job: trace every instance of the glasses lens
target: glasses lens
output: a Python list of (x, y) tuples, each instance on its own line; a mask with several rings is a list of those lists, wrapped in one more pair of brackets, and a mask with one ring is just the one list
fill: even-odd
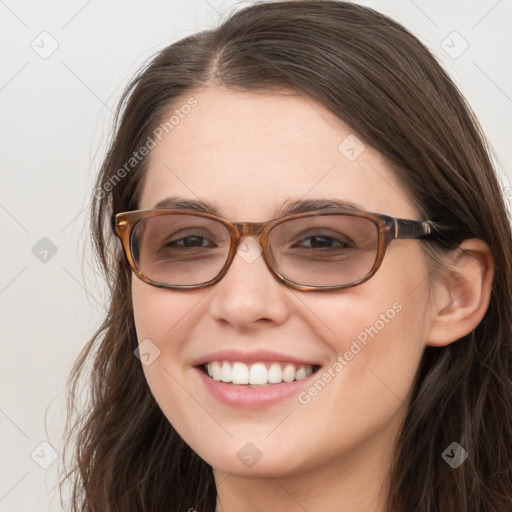
[[(274, 266), (282, 276), (295, 283), (310, 286), (336, 286), (351, 283), (365, 277), (371, 271), (377, 258), (379, 239), (377, 225), (368, 219), (351, 215), (330, 214), (290, 220), (276, 226), (269, 234), (269, 253)], [(205, 283), (215, 278), (225, 265), (229, 253), (230, 243), (229, 231), (223, 224), (215, 220), (188, 214), (168, 214), (143, 219), (137, 223), (133, 229), (131, 240), (132, 255), (136, 266), (142, 274), (151, 280), (163, 284), (181, 286)]]
[(335, 286), (351, 283), (364, 277), (370, 272), (377, 258), (379, 237), (378, 226), (370, 220), (362, 217), (334, 214), (294, 219), (280, 224), (273, 229), (269, 236), (270, 253), (274, 265), (281, 275), (296, 283), (311, 286)]
[(131, 247), (134, 263), (141, 273), (153, 281), (170, 285), (191, 285), (200, 284), (211, 280), (220, 272), (226, 261), (229, 253), (230, 239), (228, 230), (224, 225), (217, 221), (207, 218), (183, 214), (171, 214), (143, 219), (136, 224), (132, 232)]

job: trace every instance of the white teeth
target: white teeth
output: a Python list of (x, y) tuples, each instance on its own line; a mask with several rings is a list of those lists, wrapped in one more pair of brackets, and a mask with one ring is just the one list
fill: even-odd
[(214, 362), (208, 364), (208, 372), (213, 374), (212, 378), (217, 381), (221, 381), (222, 377), (221, 365), (218, 361), (214, 361)]
[(282, 372), (281, 365), (278, 363), (272, 363), (269, 368), (268, 371), (268, 382), (273, 384), (282, 382)]
[(300, 380), (305, 378), (313, 373), (313, 369), (312, 365), (302, 365), (296, 366), (290, 363), (282, 365), (282, 364), (275, 362), (269, 365), (261, 362), (248, 365), (242, 362), (212, 361), (206, 365), (207, 373), (213, 380), (240, 385), (256, 385), (275, 384), (283, 382), (289, 383), (295, 380)]
[(307, 370), (306, 366), (303, 365), (298, 368), (297, 369), (295, 375), (295, 380), (300, 380), (308, 376)]
[(233, 363), (232, 374), (232, 380), (233, 384), (248, 384), (250, 381), (249, 370), (246, 364), (239, 362)]
[(221, 378), (222, 382), (232, 382), (232, 372), (231, 365), (226, 361), (224, 361), (221, 368)]
[(249, 383), (253, 385), (260, 385), (268, 383), (268, 373), (266, 368), (263, 363), (257, 363), (250, 366)]
[(282, 377), (284, 382), (291, 382), (295, 379), (295, 375), (296, 371), (295, 366), (291, 364), (287, 364), (289, 365), (286, 365), (283, 371), (283, 375)]

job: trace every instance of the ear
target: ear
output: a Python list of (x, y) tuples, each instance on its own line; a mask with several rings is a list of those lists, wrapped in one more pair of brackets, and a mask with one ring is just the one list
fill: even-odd
[(450, 266), (453, 270), (441, 271), (432, 302), (430, 325), (425, 340), (426, 345), (435, 346), (445, 346), (463, 337), (475, 329), (485, 315), (489, 304), (494, 274), (494, 260), (490, 247), (481, 239), (467, 239), (455, 250), (449, 254)]

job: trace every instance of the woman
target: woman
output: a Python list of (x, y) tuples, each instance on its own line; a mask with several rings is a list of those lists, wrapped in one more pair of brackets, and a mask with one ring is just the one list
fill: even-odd
[(266, 2), (237, 11), (217, 29), (193, 35), (164, 49), (130, 84), (119, 106), (117, 130), (101, 170), (92, 202), (93, 242), (113, 294), (107, 317), (76, 363), (70, 381), (70, 408), (75, 404), (78, 381), (91, 360), (90, 406), (67, 432), (76, 434), (73, 511), (360, 511), (503, 511), (512, 509), (511, 255), (512, 241), (504, 201), (477, 122), (458, 90), (425, 47), (399, 24), (370, 9), (341, 1)]

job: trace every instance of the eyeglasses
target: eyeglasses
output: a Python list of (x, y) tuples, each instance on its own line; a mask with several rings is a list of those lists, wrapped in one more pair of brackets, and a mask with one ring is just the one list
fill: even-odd
[(152, 286), (180, 290), (209, 287), (219, 282), (226, 274), (244, 237), (254, 237), (261, 247), (264, 262), (274, 277), (289, 287), (304, 291), (318, 291), (344, 289), (364, 283), (376, 273), (382, 263), (388, 244), (395, 239), (419, 239), (433, 236), (435, 232), (450, 228), (428, 220), (420, 221), (395, 218), (381, 214), (358, 211), (327, 210), (296, 214), (264, 222), (232, 222), (212, 214), (186, 210), (164, 209), (151, 209), (119, 213), (112, 215), (112, 225), (116, 235), (120, 238), (127, 261), (137, 277)]

